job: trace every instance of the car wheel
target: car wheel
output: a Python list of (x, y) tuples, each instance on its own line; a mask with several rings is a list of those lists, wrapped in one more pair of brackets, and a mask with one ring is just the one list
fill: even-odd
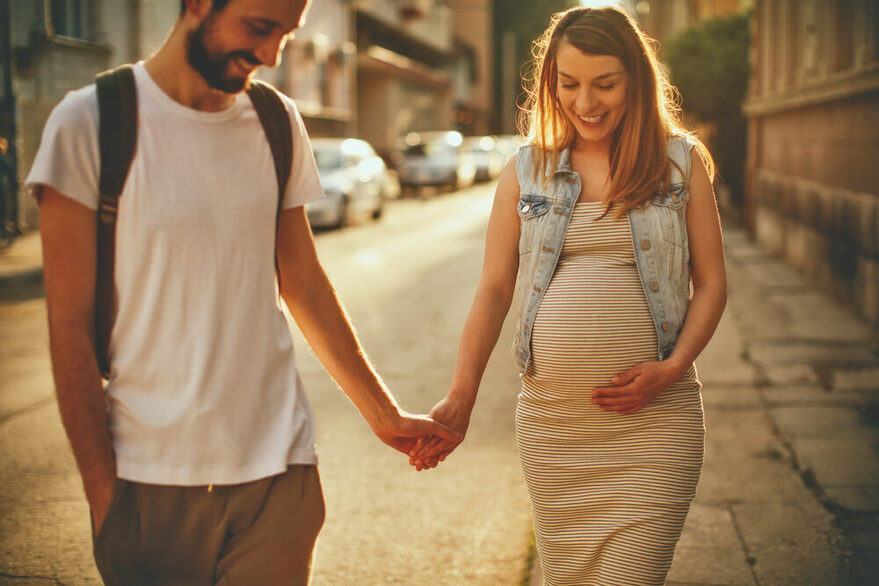
[(451, 179), (447, 185), (447, 190), (453, 192), (458, 190), (461, 188), (460, 181), (459, 177), (457, 172), (453, 174)]
[(348, 200), (347, 196), (342, 196), (339, 200), (336, 211), (336, 218), (335, 227), (339, 228), (345, 225), (348, 221)]

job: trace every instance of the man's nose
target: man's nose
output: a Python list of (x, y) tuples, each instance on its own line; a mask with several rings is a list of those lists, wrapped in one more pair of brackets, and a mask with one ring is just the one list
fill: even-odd
[(260, 46), (254, 53), (261, 64), (270, 67), (275, 67), (280, 61), (285, 43), (285, 38), (281, 37), (280, 39), (267, 41), (260, 45)]

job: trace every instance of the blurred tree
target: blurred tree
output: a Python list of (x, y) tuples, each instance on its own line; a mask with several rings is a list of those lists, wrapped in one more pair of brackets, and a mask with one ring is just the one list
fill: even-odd
[[(577, 0), (505, 0), (494, 4), (495, 61), (497, 71), (495, 82), (499, 118), (494, 125), (502, 132), (510, 132), (512, 128), (505, 128), (504, 119), (514, 119), (516, 112), (507, 112), (505, 116), (501, 111), (524, 101), (524, 91), (521, 85), (522, 76), (526, 71), (525, 65), (532, 59), (531, 49), (532, 44), (544, 31), (549, 25), (552, 14), (578, 4)], [(512, 41), (505, 51), (504, 36)], [(516, 70), (503, 72), (505, 68), (513, 68)]]
[(703, 21), (700, 25), (685, 31), (667, 41), (662, 52), (663, 61), (668, 65), (671, 80), (680, 92), (685, 113), (713, 126), (716, 134), (710, 143), (721, 180), (730, 188), (731, 203), (740, 209), (743, 203), (744, 169), (747, 135), (747, 123), (741, 108), (747, 92), (749, 74), (750, 14), (743, 14)]

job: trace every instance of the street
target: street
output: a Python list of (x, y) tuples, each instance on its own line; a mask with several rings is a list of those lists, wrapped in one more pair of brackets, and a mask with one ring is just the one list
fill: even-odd
[[(730, 301), (714, 339), (697, 362), (702, 381), (708, 431), (705, 468), (669, 577), (669, 584), (822, 585), (869, 583), (864, 559), (876, 559), (871, 497), (854, 498), (877, 488), (873, 426), (850, 418), (834, 437), (820, 414), (856, 406), (873, 392), (877, 361), (865, 343), (873, 333), (796, 279), (794, 273), (755, 248), (738, 230), (726, 232)], [(510, 585), (529, 584), (530, 517), (528, 499), (515, 450), (513, 419), (518, 380), (509, 351), (512, 332), (510, 318), (489, 366), (465, 443), (436, 470), (416, 472), (402, 456), (379, 442), (296, 333), (297, 363), (314, 411), (327, 517), (317, 547), (313, 584)], [(444, 394), (451, 376), (458, 339), (480, 271), (485, 224), (490, 211), (492, 183), (426, 200), (407, 199), (391, 202), (383, 220), (317, 234), (319, 254), (350, 313), (370, 356), (405, 409), (425, 413)], [(91, 556), (87, 509), (52, 394), (43, 298), (0, 300), (0, 584), (98, 584)], [(816, 390), (814, 359), (796, 349), (819, 335), (849, 357), (833, 367), (844, 394)], [(823, 502), (827, 494), (858, 515), (861, 537), (856, 544)], [(838, 470), (859, 470), (862, 476), (837, 486)], [(864, 455), (859, 461), (842, 452), (856, 441)], [(811, 308), (820, 306), (826, 317), (815, 321)], [(820, 444), (821, 454), (804, 451)]]

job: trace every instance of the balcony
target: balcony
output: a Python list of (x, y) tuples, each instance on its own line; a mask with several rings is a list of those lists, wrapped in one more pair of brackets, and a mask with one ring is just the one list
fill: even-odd
[(354, 0), (354, 6), (358, 16), (374, 22), (381, 26), (392, 30), (397, 34), (408, 38), (441, 53), (450, 53), (453, 47), (452, 14), (446, 0)]

